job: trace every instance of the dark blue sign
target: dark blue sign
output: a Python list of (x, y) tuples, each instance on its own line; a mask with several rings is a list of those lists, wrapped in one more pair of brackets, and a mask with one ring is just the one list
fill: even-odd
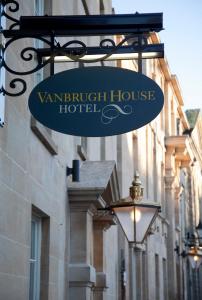
[(163, 94), (159, 86), (152, 80), (144, 75), (135, 72), (130, 70), (114, 67), (105, 67), (90, 67), (71, 69), (57, 74), (46, 79), (37, 85), (30, 94), (29, 101), (29, 107), (32, 114), (36, 119), (44, 125), (56, 131), (70, 135), (96, 137), (116, 135), (128, 132), (141, 127), (153, 120), (160, 112), (163, 106), (164, 100)]

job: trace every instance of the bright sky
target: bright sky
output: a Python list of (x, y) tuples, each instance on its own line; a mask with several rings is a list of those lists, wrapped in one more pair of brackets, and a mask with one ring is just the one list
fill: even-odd
[(176, 74), (178, 78), (181, 87), (182, 93), (184, 99), (185, 109), (194, 108), (202, 108), (202, 0), (122, 0), (111, 0), (116, 13), (136, 13), (134, 12), (144, 13), (163, 12), (163, 25), (165, 30), (159, 33), (161, 40), (165, 45), (165, 55), (167, 58), (170, 68), (172, 74)]

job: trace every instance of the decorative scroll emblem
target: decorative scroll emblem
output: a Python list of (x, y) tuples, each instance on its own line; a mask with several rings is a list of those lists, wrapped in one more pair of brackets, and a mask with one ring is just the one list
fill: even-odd
[(159, 113), (163, 106), (163, 93), (157, 84), (149, 78), (143, 75), (130, 70), (114, 67), (88, 67), (84, 68), (72, 69), (57, 74), (46, 79), (37, 85), (30, 94), (29, 101), (29, 107), (32, 114), (39, 122), (48, 127), (59, 132), (79, 136), (98, 137), (116, 135), (128, 132), (141, 127), (153, 120)]

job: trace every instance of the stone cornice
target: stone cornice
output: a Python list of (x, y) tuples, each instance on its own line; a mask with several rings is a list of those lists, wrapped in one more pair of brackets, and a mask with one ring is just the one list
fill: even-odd
[(165, 138), (165, 145), (168, 152), (175, 154), (175, 159), (181, 161), (181, 162), (186, 161), (190, 162), (194, 158), (191, 156), (193, 156), (189, 143), (189, 137), (186, 135), (181, 135), (179, 136), (170, 136)]
[(106, 231), (107, 230), (113, 225), (117, 225), (117, 219), (115, 215), (112, 215), (108, 213), (107, 215), (103, 215), (103, 211), (102, 213), (99, 213), (95, 214), (93, 218), (94, 226), (99, 229)]
[(183, 106), (184, 104), (181, 92), (180, 86), (178, 81), (177, 76), (172, 74), (171, 77), (171, 82), (175, 92), (176, 96), (178, 100), (179, 104)]
[(115, 161), (85, 161), (82, 165), (80, 171), (80, 182), (70, 182), (68, 189), (68, 197), (71, 209), (72, 210), (88, 211), (94, 214), (98, 208), (102, 208), (106, 207), (109, 203), (114, 202), (120, 199), (119, 190), (118, 180)]
[[(184, 128), (187, 129), (189, 128), (189, 124), (187, 120), (186, 116), (182, 109), (182, 108), (184, 105), (183, 97), (178, 79), (177, 80), (177, 76), (171, 73), (167, 59), (166, 60), (166, 57), (158, 59), (160, 66), (164, 76), (165, 80), (171, 84), (173, 91), (177, 99), (178, 105), (178, 111), (180, 115)], [(160, 43), (160, 39), (158, 34), (157, 33), (153, 33), (150, 35), (152, 43), (156, 43), (154, 44)]]

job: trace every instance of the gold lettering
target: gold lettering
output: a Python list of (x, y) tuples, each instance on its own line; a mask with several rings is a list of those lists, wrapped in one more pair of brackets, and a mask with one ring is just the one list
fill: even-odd
[(64, 93), (64, 102), (71, 102), (71, 94), (69, 93)]
[(46, 100), (50, 100), (48, 101), (53, 102), (52, 94), (50, 93), (49, 93), (46, 98)]
[[(38, 100), (42, 103), (62, 102), (66, 103), (75, 102), (80, 103), (85, 102), (87, 101), (96, 103), (97, 102), (106, 102), (108, 101), (112, 103), (117, 102), (131, 101), (131, 100), (135, 101), (140, 100), (144, 101), (148, 100), (152, 101), (156, 99), (155, 90), (136, 90), (130, 91), (114, 90), (108, 91), (110, 92), (105, 91), (99, 92), (101, 91), (95, 92), (85, 93), (79, 92), (81, 93), (70, 93), (66, 92), (62, 93), (53, 93), (41, 92), (37, 92)], [(87, 112), (89, 112), (93, 109), (93, 105), (91, 109), (89, 105), (87, 108)], [(70, 108), (70, 113), (72, 110), (72, 108)]]
[(88, 96), (88, 100), (91, 101), (96, 101), (96, 93), (89, 93)]
[(89, 113), (87, 112), (92, 112), (92, 106), (93, 108), (92, 104), (86, 104), (86, 112)]
[(130, 92), (125, 91), (127, 92), (122, 92), (121, 97), (122, 101), (129, 101), (131, 97), (131, 96)]
[(102, 111), (100, 110), (101, 109), (97, 110), (97, 104), (93, 104), (93, 112), (98, 113)]
[[(83, 102), (87, 100), (87, 93), (80, 93), (79, 96), (80, 94), (80, 98), (81, 102)], [(84, 98), (84, 96), (85, 96), (85, 97)]]
[(147, 94), (148, 96), (147, 91), (141, 91), (140, 96), (141, 98), (139, 99), (143, 100), (147, 100)]
[(41, 103), (45, 103), (44, 102), (46, 98), (47, 92), (42, 93), (44, 92), (38, 92), (39, 100), (40, 98)]
[(60, 115), (62, 113), (67, 113), (68, 111), (68, 106), (66, 105), (60, 105), (59, 107), (59, 111)]
[(78, 93), (74, 93), (72, 94), (73, 100), (74, 103), (76, 101), (79, 102), (79, 94)]
[(98, 92), (97, 96), (97, 100), (100, 102), (102, 99), (105, 103), (107, 100), (107, 93), (105, 92)]
[(136, 91), (132, 91), (131, 94), (131, 100), (139, 100), (139, 91), (134, 92)]
[(111, 91), (111, 102), (115, 102), (114, 101), (116, 98), (118, 102), (121, 102), (121, 90), (116, 91), (112, 90)]
[(56, 103), (58, 99), (60, 102), (63, 102), (63, 95), (61, 92), (60, 94), (54, 93), (54, 100)]
[(148, 91), (148, 100), (155, 100), (156, 99), (155, 95), (155, 91)]
[(85, 104), (78, 104), (75, 106), (79, 108), (79, 112), (82, 113), (83, 111), (83, 106), (85, 109)]
[(76, 105), (69, 105), (68, 108), (68, 112), (71, 113), (75, 113), (77, 108)]

